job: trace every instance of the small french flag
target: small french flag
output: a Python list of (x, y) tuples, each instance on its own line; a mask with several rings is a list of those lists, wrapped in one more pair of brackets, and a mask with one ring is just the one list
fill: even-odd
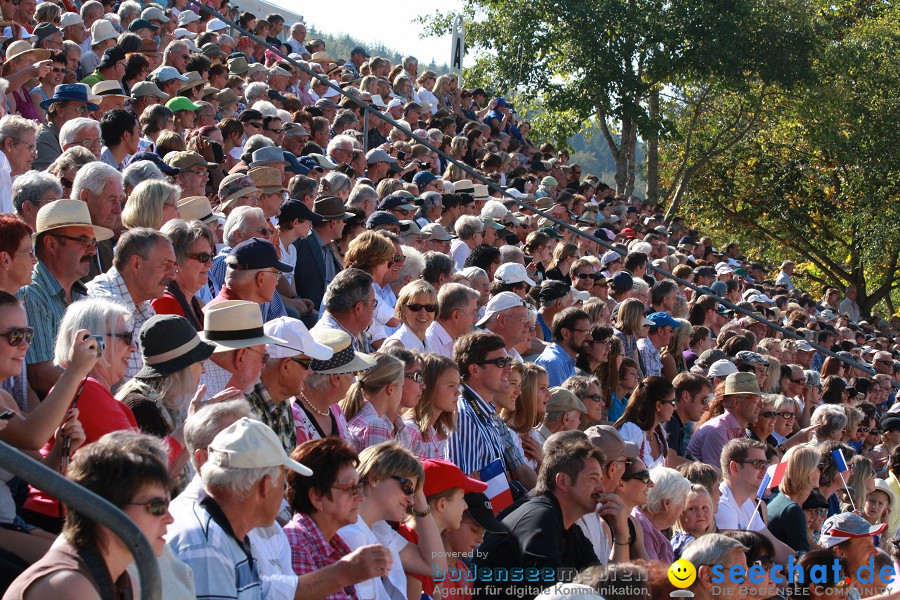
[(844, 457), (840, 448), (837, 448), (832, 451), (832, 455), (833, 459), (836, 464), (837, 470), (842, 473), (847, 471), (848, 467)]
[(513, 499), (506, 474), (500, 459), (496, 459), (484, 467), (479, 473), (481, 481), (487, 484), (487, 489), (484, 493), (491, 502), (493, 509), (495, 515), (512, 504)]
[(783, 480), (787, 464), (787, 461), (783, 461), (775, 465), (771, 465), (767, 470), (757, 492), (757, 498), (761, 498), (766, 495), (767, 491), (778, 486)]

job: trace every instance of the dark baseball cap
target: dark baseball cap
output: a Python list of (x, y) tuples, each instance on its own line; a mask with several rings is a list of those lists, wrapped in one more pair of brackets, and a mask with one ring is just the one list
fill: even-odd
[(494, 514), (492, 503), (484, 493), (478, 492), (470, 492), (463, 495), (467, 505), (467, 512), (471, 518), (487, 532), (502, 534), (508, 533), (508, 529), (499, 522)]
[(316, 213), (299, 200), (295, 199), (288, 199), (281, 207), (278, 217), (279, 223), (292, 221), (296, 219), (305, 220), (318, 223), (324, 220), (322, 216)]
[(273, 244), (265, 239), (257, 238), (252, 238), (239, 244), (232, 249), (226, 263), (232, 268), (239, 270), (250, 270), (274, 268), (282, 272), (293, 272), (293, 267), (281, 262), (278, 258), (277, 252)]
[(618, 271), (613, 277), (608, 280), (608, 284), (615, 290), (621, 292), (625, 292), (631, 290), (634, 285), (632, 276), (627, 271)]
[(565, 282), (556, 280), (547, 280), (541, 285), (541, 289), (539, 293), (539, 299), (543, 302), (550, 302), (562, 298), (568, 294), (570, 290), (569, 286)]
[(380, 226), (393, 225), (400, 227), (401, 223), (397, 217), (391, 213), (379, 210), (372, 213), (366, 221), (366, 229), (373, 229)]

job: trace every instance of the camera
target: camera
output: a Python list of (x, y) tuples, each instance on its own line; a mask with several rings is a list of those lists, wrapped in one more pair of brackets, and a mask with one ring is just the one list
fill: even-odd
[(106, 343), (105, 345), (104, 336), (96, 335), (92, 336), (96, 341), (98, 346), (98, 356), (101, 356), (105, 349)]

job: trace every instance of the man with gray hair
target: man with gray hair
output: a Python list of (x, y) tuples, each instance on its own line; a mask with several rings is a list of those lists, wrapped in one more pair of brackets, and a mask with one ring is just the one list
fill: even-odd
[(454, 228), (458, 238), (452, 241), (450, 255), (455, 263), (457, 272), (465, 268), (465, 263), (473, 248), (481, 244), (483, 240), (484, 223), (480, 218), (469, 215), (463, 215), (456, 220)]
[(63, 151), (76, 146), (81, 146), (86, 148), (91, 151), (98, 160), (102, 152), (103, 142), (99, 122), (85, 117), (78, 117), (68, 121), (60, 127), (59, 134), (59, 144)]
[(371, 275), (359, 269), (349, 268), (339, 272), (328, 286), (322, 302), (325, 311), (315, 326), (310, 331), (314, 333), (324, 329), (335, 329), (345, 331), (351, 336), (353, 349), (358, 352), (370, 353), (374, 351), (365, 333), (366, 329), (372, 324), (377, 302), (373, 285), (374, 281)]
[[(329, 159), (338, 164), (350, 164), (353, 156), (353, 151), (357, 145), (356, 140), (350, 136), (340, 133), (331, 138), (327, 146), (327, 155)], [(348, 128), (353, 121), (347, 121), (345, 117), (344, 122), (344, 129)], [(342, 116), (346, 117), (346, 114), (336, 118), (334, 127), (336, 128), (338, 120)], [(351, 111), (345, 111), (351, 116), (355, 117)]]
[(42, 205), (62, 198), (63, 191), (57, 180), (49, 174), (38, 171), (29, 171), (17, 178), (12, 187), (12, 199), (16, 212), (33, 230), (37, 230), (36, 223), (37, 214)]
[[(742, 595), (737, 588), (747, 583), (740, 583), (727, 576), (722, 583), (713, 583), (713, 567), (720, 564), (726, 574), (733, 567), (738, 566), (742, 573), (747, 573), (746, 553), (748, 549), (735, 539), (716, 533), (709, 533), (698, 538), (691, 542), (682, 553), (681, 558), (690, 562), (696, 570), (696, 581), (690, 586), (695, 598), (699, 600), (711, 600), (717, 597), (738, 597)], [(676, 577), (689, 577), (689, 572), (682, 573), (674, 573)]]
[[(131, 332), (139, 332), (144, 322), (156, 314), (149, 301), (162, 297), (168, 285), (174, 280), (176, 269), (174, 249), (168, 237), (158, 231), (147, 228), (135, 228), (127, 231), (119, 238), (112, 266), (107, 272), (98, 276), (87, 284), (88, 296), (112, 299), (126, 306), (132, 317)], [(125, 378), (133, 377), (144, 365), (140, 351), (132, 353)], [(139, 346), (139, 337), (134, 336), (134, 346)]]
[(476, 306), (480, 296), (479, 292), (467, 286), (456, 283), (448, 283), (441, 286), (438, 292), (438, 312), (435, 319), (426, 331), (425, 344), (431, 351), (453, 359), (453, 352), (455, 341), (460, 337), (472, 331), (477, 313)]
[(349, 209), (355, 209), (363, 211), (366, 219), (374, 212), (378, 202), (378, 194), (374, 187), (363, 184), (357, 184), (351, 191), (346, 206)]
[[(126, 198), (124, 193), (123, 180), (121, 173), (111, 166), (98, 161), (89, 163), (79, 169), (72, 186), (71, 199), (83, 201), (87, 204), (92, 223), (111, 230), (117, 234), (122, 231), (121, 214)], [(113, 263), (113, 239), (99, 242), (96, 260), (92, 262), (87, 281), (109, 270)]]
[(266, 239), (252, 237), (233, 247), (224, 261), (227, 268), (224, 281), (217, 296), (207, 303), (206, 308), (231, 300), (241, 300), (254, 302), (260, 305), (272, 303), (280, 274), (291, 271), (291, 266), (281, 262), (273, 244)]

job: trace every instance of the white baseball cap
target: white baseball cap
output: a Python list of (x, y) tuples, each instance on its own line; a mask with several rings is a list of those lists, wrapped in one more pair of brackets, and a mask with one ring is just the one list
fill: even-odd
[(179, 25), (183, 26), (200, 20), (200, 16), (196, 13), (191, 10), (184, 10), (179, 14), (178, 23)]
[(479, 326), (484, 324), (494, 315), (503, 311), (520, 306), (526, 306), (522, 298), (513, 292), (499, 292), (490, 299), (485, 308), (484, 317), (475, 324)]
[(524, 282), (531, 286), (536, 285), (535, 281), (531, 279), (528, 275), (525, 267), (518, 263), (511, 262), (502, 264), (495, 272), (494, 279), (503, 284), (514, 284)]
[(731, 374), (739, 372), (738, 371), (737, 367), (730, 361), (726, 359), (722, 359), (714, 362), (709, 368), (707, 376), (711, 378), (716, 377), (726, 377)]
[(328, 360), (333, 357), (334, 352), (331, 347), (316, 342), (302, 321), (286, 316), (282, 316), (265, 323), (264, 330), (267, 335), (285, 340), (287, 344), (267, 344), (266, 351), (272, 358), (291, 358), (301, 354), (317, 360)]
[(218, 18), (213, 18), (207, 23), (206, 27), (206, 31), (211, 32), (215, 32), (224, 30), (229, 28), (225, 22)]
[(244, 417), (217, 434), (208, 448), (208, 459), (210, 463), (222, 467), (242, 469), (256, 469), (279, 466), (283, 466), (305, 476), (313, 475), (312, 470), (298, 462), (290, 459), (278, 437), (270, 427), (259, 421)]

